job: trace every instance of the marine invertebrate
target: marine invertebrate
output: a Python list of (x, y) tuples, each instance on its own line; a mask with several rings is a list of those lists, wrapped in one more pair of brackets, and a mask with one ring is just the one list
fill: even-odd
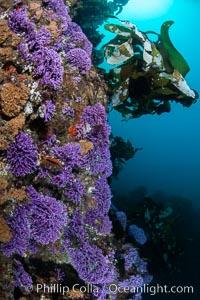
[(139, 256), (138, 251), (134, 248), (130, 246), (128, 246), (128, 252), (121, 255), (124, 260), (124, 267), (126, 271), (130, 270), (137, 262), (139, 258)]
[(56, 146), (52, 148), (52, 150), (53, 154), (67, 165), (72, 168), (81, 166), (81, 158), (80, 156), (81, 152), (81, 148), (79, 143), (75, 142), (71, 142), (61, 146)]
[[(16, 34), (12, 32), (8, 26), (8, 23), (6, 19), (1, 19), (0, 22), (0, 42), (1, 46), (5, 46), (7, 50), (11, 51), (11, 48), (9, 47), (16, 47), (20, 41), (20, 39)], [(9, 39), (9, 43), (8, 41)]]
[[(23, 32), (25, 35), (25, 42), (19, 44), (19, 49), (23, 57), (27, 61), (31, 61), (35, 65), (35, 69), (34, 76), (37, 78), (41, 78), (41, 84), (48, 85), (52, 87), (53, 89), (57, 89), (62, 83), (63, 79), (63, 71), (62, 60), (60, 56), (52, 47), (48, 47), (50, 40), (50, 33), (47, 28), (43, 27), (37, 32), (35, 30), (35, 24), (29, 20), (26, 10), (28, 9), (25, 5), (19, 10), (16, 9), (10, 13), (8, 23), (10, 28), (16, 33), (22, 34)], [(58, 3), (50, 3), (56, 7), (57, 11), (60, 11), (60, 7), (57, 7)], [(63, 1), (60, 1), (60, 5), (63, 6)], [(66, 12), (66, 6), (65, 9)]]
[(70, 50), (76, 48), (80, 48), (84, 50), (90, 56), (92, 52), (92, 43), (91, 43), (83, 32), (80, 26), (74, 22), (70, 22), (66, 33), (68, 37), (67, 43), (64, 44), (63, 48), (66, 53)]
[(9, 218), (6, 222), (10, 228), (11, 230), (12, 238), (6, 243), (1, 246), (1, 249), (6, 256), (10, 256), (14, 253), (21, 255), (22, 257), (24, 256), (26, 251), (29, 247), (29, 245), (30, 231), (28, 222), (29, 208), (26, 203), (21, 206), (17, 206), (14, 211), (13, 216)]
[(68, 24), (71, 20), (71, 19), (68, 13), (68, 8), (65, 4), (63, 0), (43, 0), (43, 3), (47, 4), (49, 8), (53, 10), (54, 14), (53, 13), (53, 18), (58, 18), (62, 21), (61, 24), (62, 31), (65, 32), (67, 30), (68, 26)]
[(81, 245), (89, 239), (89, 237), (85, 228), (85, 223), (82, 215), (80, 209), (76, 209), (73, 213), (73, 214), (69, 219), (66, 227), (64, 233), (64, 238), (63, 245), (67, 251), (70, 244), (74, 246), (80, 245), (81, 243)]
[(74, 118), (75, 112), (74, 114), (74, 109), (66, 104), (63, 108), (62, 111), (63, 114), (67, 116), (72, 118), (73, 116)]
[[(23, 33), (28, 31), (30, 27), (30, 22), (28, 18), (26, 10), (27, 10), (27, 6), (23, 5), (20, 10), (16, 9), (15, 9), (11, 12), (10, 13), (8, 19), (8, 24), (10, 28), (14, 33), (19, 34)], [(32, 24), (32, 28), (35, 27), (33, 23)]]
[(94, 188), (93, 193), (92, 193), (95, 199), (96, 208), (97, 208), (100, 215), (102, 215), (107, 214), (111, 204), (111, 193), (107, 180), (106, 176), (105, 175), (100, 178), (96, 180)]
[(71, 142), (67, 144), (60, 147), (56, 146), (51, 149), (55, 157), (59, 158), (63, 164), (62, 170), (58, 174), (51, 176), (51, 182), (58, 187), (62, 187), (64, 195), (66, 195), (69, 200), (77, 204), (80, 202), (82, 196), (87, 194), (86, 193), (85, 187), (79, 176), (76, 170), (80, 170), (84, 169), (85, 159), (82, 154), (82, 150), (80, 144), (76, 142)]
[(116, 211), (115, 214), (117, 219), (120, 223), (124, 231), (126, 230), (127, 222), (127, 217), (125, 212), (121, 211)]
[(29, 96), (30, 90), (24, 83), (21, 83), (17, 86), (14, 84), (10, 82), (7, 83), (2, 86), (0, 94), (0, 99), (2, 111), (5, 115), (9, 117), (13, 117), (17, 116), (21, 112), (25, 105), (27, 101)]
[(74, 267), (78, 271), (80, 278), (88, 282), (95, 284), (111, 282), (113, 278), (113, 275), (109, 267), (109, 265), (105, 257), (100, 249), (87, 243), (84, 243), (83, 246), (78, 249), (70, 249), (69, 252), (70, 258)]
[(33, 187), (29, 186), (27, 190), (29, 194), (31, 202), (31, 206), (30, 219), (31, 217), (30, 225), (30, 229), (31, 239), (42, 244), (47, 244), (51, 242), (55, 242), (60, 236), (66, 222), (66, 217), (65, 206), (55, 198), (42, 195), (38, 193)]
[(63, 281), (65, 276), (64, 272), (61, 272), (63, 271), (59, 268), (56, 268), (55, 271), (55, 277), (57, 282), (62, 282)]
[(21, 131), (16, 137), (14, 142), (11, 143), (9, 148), (6, 153), (6, 158), (7, 156), (9, 170), (17, 177), (22, 176), (33, 173), (36, 170), (38, 157), (37, 147), (30, 136)]
[(13, 217), (7, 220), (7, 224), (11, 227), (12, 238), (10, 241), (3, 245), (2, 249), (5, 255), (9, 256), (13, 254), (13, 253), (17, 253), (24, 257), (26, 249), (31, 248), (31, 241), (35, 241), (42, 244), (47, 244), (51, 242), (55, 242), (59, 237), (66, 222), (66, 217), (65, 206), (56, 199), (48, 196), (44, 196), (36, 192), (36, 191), (33, 187), (29, 186), (27, 189), (29, 196), (30, 196), (31, 204), (24, 203), (22, 206), (17, 206), (14, 211)]
[[(18, 260), (15, 264), (16, 273), (20, 272), (16, 287), (23, 288), (30, 285), (32, 280), (26, 280), (26, 269), (43, 283), (44, 275), (38, 271), (35, 260), (39, 259), (41, 266), (47, 262), (49, 270), (52, 266), (47, 261), (52, 260), (53, 269), (45, 274), (46, 281), (55, 273), (55, 267), (59, 267), (63, 271), (67, 270), (65, 274), (66, 281), (72, 275), (78, 282), (85, 280), (85, 284), (93, 283), (103, 290), (104, 285), (114, 282), (118, 282), (117, 267), (115, 260), (115, 248), (111, 231), (112, 223), (108, 215), (111, 202), (111, 193), (107, 178), (112, 173), (112, 167), (110, 159), (109, 142), (110, 127), (107, 123), (105, 85), (94, 68), (89, 72), (91, 65), (90, 57), (92, 46), (78, 25), (72, 22), (63, 0), (39, 0), (35, 2), (29, 1), (23, 2), (15, 1), (14, 8), (9, 17), (9, 25), (12, 30), (17, 32), (20, 43), (19, 48), (16, 43), (13, 57), (12, 68), (5, 67), (8, 79), (20, 69), (20, 80), (30, 88), (30, 98), (26, 107), (20, 107), (21, 118), (15, 118), (10, 121), (3, 117), (1, 123), (5, 129), (1, 131), (2, 136), (6, 130), (15, 129), (7, 137), (3, 150), (9, 149), (5, 153), (5, 162), (7, 166), (6, 175), (9, 182), (3, 182), (3, 196), (8, 197), (10, 201), (4, 201), (5, 209), (5, 221), (10, 231), (10, 240), (6, 240), (1, 249), (12, 265), (14, 255), (18, 255)], [(110, 293), (108, 287), (101, 298)], [(12, 120), (14, 125), (8, 126)], [(134, 275), (138, 271), (134, 268)]]
[(15, 281), (15, 287), (25, 288), (27, 291), (32, 289), (32, 286), (33, 282), (31, 276), (25, 271), (23, 266), (21, 262), (15, 259), (14, 260), (14, 268), (13, 272)]
[[(23, 187), (20, 189), (15, 188), (11, 187), (10, 189), (10, 187), (6, 189), (0, 188), (1, 193), (0, 204), (2, 204), (6, 202), (8, 200), (14, 200), (18, 202), (20, 202), (26, 200), (28, 197), (26, 191), (25, 193), (25, 188)], [(0, 183), (1, 185), (1, 180)]]
[(145, 261), (141, 258), (137, 249), (133, 247), (133, 245), (129, 243), (127, 243), (123, 245), (123, 251), (124, 251), (121, 255), (121, 257), (124, 261), (124, 268), (127, 272), (131, 273), (133, 271), (138, 273), (142, 278), (144, 282), (145, 283), (149, 283), (152, 281), (153, 277), (153, 276), (148, 273), (147, 266), (147, 262)]
[(0, 217), (0, 242), (6, 243), (4, 242), (9, 242), (9, 241), (12, 237), (12, 235), (10, 229), (5, 220), (3, 217)]
[(130, 236), (134, 238), (138, 243), (142, 245), (146, 243), (147, 239), (143, 229), (139, 227), (136, 225), (132, 224), (131, 226), (130, 224), (128, 231)]
[(87, 53), (83, 49), (79, 48), (74, 48), (70, 50), (69, 50), (66, 55), (67, 60), (73, 68), (80, 70), (81, 75), (82, 74), (85, 74), (90, 70), (91, 66), (91, 60)]
[(92, 193), (94, 200), (94, 207), (88, 208), (86, 212), (85, 220), (86, 224), (87, 224), (95, 228), (100, 232), (104, 234), (107, 234), (111, 232), (112, 224), (107, 215), (110, 208), (111, 202), (111, 194), (109, 186), (107, 182), (106, 176), (105, 175), (100, 178), (96, 180), (94, 188), (92, 192)]
[(97, 140), (98, 142), (98, 137), (99, 135), (99, 140), (101, 143), (105, 142), (102, 138), (101, 133), (98, 129), (98, 131), (94, 133), (100, 133), (95, 136), (88, 135), (88, 139), (92, 139), (91, 140), (93, 144), (93, 148), (86, 155), (87, 159), (85, 164), (88, 165), (88, 172), (91, 174), (96, 175), (100, 173), (103, 175), (105, 174), (108, 178), (111, 175), (112, 171), (112, 164), (110, 160), (110, 153), (108, 149), (104, 146), (99, 146)]
[(103, 175), (110, 176), (112, 172), (112, 166), (110, 158), (109, 143), (110, 126), (107, 123), (107, 118), (106, 114), (105, 109), (99, 102), (96, 105), (90, 106), (85, 107), (80, 117), (81, 121), (88, 130), (85, 134), (86, 139), (92, 142), (93, 148), (86, 154), (85, 159), (85, 164), (89, 172), (90, 173), (96, 175), (100, 173)]
[(92, 149), (93, 149), (93, 143), (85, 139), (84, 141), (84, 139), (82, 140), (83, 139), (79, 140), (79, 143), (81, 147), (81, 155), (85, 155), (86, 154)]
[(77, 204), (81, 201), (81, 197), (86, 194), (85, 186), (84, 185), (80, 179), (74, 176), (72, 176), (70, 181), (69, 181), (65, 184), (64, 193), (68, 198), (71, 201)]
[(47, 47), (49, 46), (51, 39), (51, 35), (49, 31), (46, 27), (42, 27), (36, 32), (37, 31), (32, 31), (27, 35), (25, 40), (27, 44), (29, 52), (32, 52), (34, 57), (36, 52), (40, 50), (41, 48), (46, 46)]
[(52, 101), (51, 100), (47, 100), (44, 105), (40, 106), (39, 111), (39, 116), (44, 119), (45, 122), (47, 122), (54, 116), (56, 109), (56, 108)]
[(89, 208), (86, 213), (85, 220), (84, 218), (85, 223), (95, 229), (100, 233), (105, 234), (109, 234), (111, 231), (112, 227), (112, 223), (107, 214), (104, 214), (104, 215), (99, 212), (98, 209), (93, 208)]
[(25, 123), (25, 119), (24, 115), (21, 114), (14, 118), (13, 118), (9, 121), (3, 126), (0, 127), (0, 150), (6, 150), (8, 149), (11, 142), (13, 142), (19, 131), (23, 127)]
[(82, 114), (81, 115), (81, 121), (85, 123), (87, 123), (91, 126), (95, 127), (96, 126), (100, 126), (104, 127), (104, 125), (107, 125), (107, 118), (104, 106), (99, 103), (94, 104), (96, 105), (90, 106), (86, 106), (83, 110)]
[(41, 77), (41, 84), (48, 85), (56, 89), (62, 84), (63, 78), (63, 74), (64, 70), (62, 64), (62, 60), (60, 56), (55, 50), (46, 48), (42, 48), (44, 49), (38, 50), (34, 56), (34, 61), (36, 62), (37, 66), (35, 70), (34, 75), (37, 79), (37, 77)]
[(134, 288), (138, 287), (142, 287), (144, 283), (142, 276), (138, 275), (131, 275), (130, 278), (123, 281), (119, 282), (119, 286), (122, 287), (130, 287)]

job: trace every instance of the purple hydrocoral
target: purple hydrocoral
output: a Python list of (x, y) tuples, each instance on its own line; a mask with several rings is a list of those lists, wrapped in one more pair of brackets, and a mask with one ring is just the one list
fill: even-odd
[(78, 273), (80, 278), (85, 281), (94, 284), (104, 283), (111, 282), (113, 278), (113, 274), (111, 270), (108, 262), (104, 256), (101, 250), (95, 246), (91, 246), (90, 244), (86, 243), (83, 246), (78, 249), (69, 249), (69, 254), (71, 261), (72, 264)]
[(32, 63), (33, 61), (32, 55), (29, 51), (28, 49), (28, 45), (22, 42), (20, 42), (18, 46), (18, 50), (21, 56), (25, 61), (30, 62)]
[(85, 74), (90, 70), (91, 66), (91, 60), (88, 54), (83, 49), (77, 48), (76, 48), (69, 50), (66, 54), (67, 61), (68, 61), (73, 68), (78, 69), (79, 69), (81, 74)]
[(60, 188), (65, 188), (67, 184), (73, 183), (74, 177), (72, 173), (72, 167), (70, 166), (64, 166), (62, 169), (62, 173), (55, 175), (54, 174), (51, 178), (51, 182), (54, 186), (55, 185)]
[(103, 176), (95, 181), (95, 188), (92, 194), (94, 198), (95, 206), (94, 208), (89, 208), (86, 213), (85, 222), (89, 225), (99, 230), (100, 232), (105, 234), (110, 233), (112, 227), (111, 222), (108, 217), (107, 215), (110, 208), (111, 202), (111, 192), (105, 176)]
[(129, 226), (129, 230), (128, 231), (130, 236), (134, 238), (136, 241), (137, 242), (141, 245), (145, 244), (147, 240), (146, 236), (143, 229), (133, 224)]
[(47, 48), (43, 47), (35, 53), (34, 54), (34, 62), (35, 62), (37, 66), (35, 70), (34, 75), (36, 77), (41, 77), (41, 84), (46, 85), (52, 86), (55, 90), (56, 89), (62, 84), (64, 70), (62, 64), (62, 60), (59, 54), (54, 50), (50, 48)]
[(71, 143), (66, 144), (63, 146), (56, 146), (52, 148), (52, 149), (54, 156), (58, 158), (64, 162), (66, 166), (71, 167), (80, 167), (82, 163), (82, 160), (80, 155), (81, 153), (81, 147), (79, 143), (73, 142), (69, 142)]
[(13, 4), (14, 6), (19, 4), (22, 3), (22, 0), (14, 0)]
[(35, 31), (30, 31), (29, 34), (27, 34), (25, 39), (27, 46), (28, 51), (32, 53), (35, 53), (43, 47), (48, 46), (50, 43), (51, 39), (51, 35), (48, 29), (44, 27), (41, 27), (37, 32)]
[(107, 215), (101, 215), (98, 210), (98, 209), (93, 208), (89, 208), (86, 213), (86, 216), (84, 220), (86, 224), (94, 228), (99, 232), (103, 234), (109, 234), (111, 231), (112, 227), (112, 223)]
[(108, 215), (106, 215), (102, 217), (102, 223), (99, 230), (101, 232), (99, 233), (105, 234), (109, 234), (111, 232), (112, 228), (112, 223)]
[(74, 76), (76, 77), (72, 77), (74, 78), (72, 79), (74, 83), (79, 83), (81, 80), (82, 79), (78, 76)]
[[(96, 140), (94, 143), (94, 139), (92, 139), (91, 135), (87, 135), (87, 138), (91, 141), (93, 142), (93, 149), (91, 149), (85, 157), (86, 166), (89, 174), (96, 175), (100, 174), (105, 175), (108, 177), (112, 174), (112, 164), (110, 158), (110, 152), (108, 148), (102, 145), (103, 146), (98, 145)], [(99, 140), (99, 144), (103, 142), (101, 138)]]
[(86, 230), (84, 226), (84, 221), (79, 209), (76, 209), (73, 213), (73, 214), (69, 220), (69, 221), (65, 229), (64, 236), (64, 240), (63, 245), (66, 249), (66, 251), (70, 242), (73, 245), (82, 244), (88, 240), (88, 236)]
[(66, 53), (70, 50), (74, 48), (80, 48), (84, 50), (90, 56), (92, 52), (92, 44), (87, 38), (83, 32), (79, 25), (73, 22), (70, 22), (66, 33), (68, 38), (67, 42), (64, 46), (64, 49)]
[(137, 263), (139, 259), (139, 255), (137, 250), (134, 248), (130, 246), (127, 253), (121, 255), (121, 256), (124, 260), (124, 267), (126, 271), (128, 271)]
[(31, 200), (31, 204), (24, 203), (22, 206), (17, 206), (14, 211), (13, 217), (10, 218), (7, 222), (11, 229), (12, 237), (10, 241), (2, 246), (2, 250), (6, 256), (11, 256), (14, 252), (24, 257), (25, 251), (32, 248), (31, 241), (35, 241), (43, 244), (47, 244), (50, 242), (55, 242), (59, 237), (63, 229), (66, 224), (66, 215), (65, 206), (60, 202), (57, 199), (39, 194), (33, 187), (29, 186), (27, 189)]
[(6, 153), (7, 160), (8, 160), (9, 169), (16, 177), (22, 176), (33, 173), (36, 169), (37, 166), (38, 156), (37, 148), (32, 139), (29, 135), (22, 132), (20, 132), (16, 137), (14, 142), (11, 143), (9, 148)]
[(17, 206), (14, 211), (13, 215), (9, 220), (8, 218), (7, 223), (11, 229), (12, 237), (10, 241), (2, 245), (1, 249), (6, 256), (10, 256), (14, 253), (24, 256), (26, 251), (29, 247), (30, 230), (29, 227), (28, 218), (30, 211), (29, 207), (26, 203), (21, 206)]
[(121, 281), (118, 283), (119, 287), (123, 287), (124, 288), (128, 287), (129, 289), (132, 288), (132, 289), (134, 288), (138, 288), (143, 286), (144, 284), (144, 282), (142, 276), (138, 275), (131, 275), (130, 278), (123, 281)]
[(81, 196), (82, 196), (86, 193), (85, 191), (85, 187), (81, 180), (78, 177), (73, 175), (73, 180), (66, 182), (65, 186), (64, 193), (68, 198), (70, 200), (76, 204), (78, 204), (81, 200)]
[(75, 113), (74, 114), (74, 109), (71, 107), (67, 105), (68, 106), (65, 106), (62, 110), (62, 112), (63, 114), (68, 116), (69, 117), (74, 117)]
[(31, 208), (32, 206), (31, 215), (31, 220), (30, 224), (31, 238), (37, 242), (44, 244), (48, 244), (50, 242), (55, 242), (60, 236), (65, 225), (67, 220), (66, 215), (65, 206), (60, 202), (56, 199), (51, 197), (45, 196), (39, 193), (31, 186), (27, 188), (31, 201)]
[[(36, 67), (34, 74), (37, 77), (41, 78), (41, 84), (50, 86), (56, 89), (62, 84), (64, 70), (62, 64), (62, 60), (59, 54), (52, 48), (48, 47), (50, 42), (51, 38), (50, 32), (44, 27), (40, 28), (38, 32), (36, 31), (34, 23), (30, 22), (26, 11), (27, 7), (23, 6), (20, 10), (15, 9), (14, 11), (10, 13), (8, 21), (9, 27), (16, 33), (23, 33), (26, 35), (24, 37), (25, 43), (21, 42), (19, 46), (19, 50), (23, 58), (24, 59), (33, 63)], [(57, 6), (58, 1), (54, 1)], [(62, 0), (58, 2), (61, 2), (65, 6)], [(57, 7), (57, 8), (58, 10), (61, 8)]]
[(98, 209), (99, 213), (99, 215), (102, 215), (107, 214), (110, 208), (111, 202), (111, 193), (110, 188), (107, 182), (107, 180), (105, 176), (102, 176), (102, 177), (96, 180), (95, 187), (93, 194), (95, 200), (96, 208)]
[(65, 273), (59, 268), (55, 268), (55, 277), (57, 282), (63, 282), (65, 275)]
[(94, 287), (93, 294), (98, 300), (104, 300), (108, 298), (108, 294), (109, 295), (111, 296), (112, 293), (112, 299), (116, 299), (114, 294), (116, 294), (116, 292), (112, 292), (112, 284), (113, 282), (116, 287), (119, 280), (119, 274), (115, 268), (115, 252), (114, 250), (109, 252), (106, 258), (109, 264), (110, 268), (110, 274), (112, 274), (110, 277), (109, 275), (110, 283), (109, 280), (105, 283), (98, 284), (92, 286)]
[(40, 109), (41, 110), (40, 115), (44, 120), (46, 122), (47, 122), (54, 116), (56, 109), (56, 108), (52, 101), (51, 100), (47, 100), (45, 103)]
[(65, 153), (68, 154), (69, 160), (65, 161), (65, 165), (63, 166), (62, 171), (60, 174), (54, 175), (51, 177), (51, 182), (52, 184), (58, 186), (56, 187), (62, 188), (64, 195), (66, 195), (70, 201), (75, 202), (73, 203), (78, 204), (80, 202), (81, 198), (84, 194), (86, 194), (85, 186), (84, 185), (78, 176), (77, 172), (73, 172), (74, 167), (77, 171), (77, 168), (79, 168), (79, 163), (81, 163), (81, 159), (80, 158), (76, 161), (77, 160), (71, 160), (70, 157), (69, 153)]
[(144, 275), (143, 279), (145, 284), (150, 284), (152, 282), (153, 278), (153, 276), (147, 273), (147, 274)]
[(68, 13), (68, 9), (63, 0), (43, 0), (44, 3), (48, 5), (48, 7), (54, 11), (55, 12), (54, 17), (56, 18), (60, 18), (61, 20), (61, 26), (63, 31), (66, 31), (68, 27), (69, 22), (71, 22), (71, 19)]
[(105, 109), (103, 105), (99, 103), (94, 104), (96, 105), (90, 106), (86, 106), (83, 110), (83, 112), (81, 116), (81, 120), (82, 122), (90, 124), (92, 126), (98, 126), (98, 125), (102, 126), (107, 125), (107, 117)]
[(142, 295), (143, 294), (139, 293), (135, 295), (133, 299), (134, 300), (142, 300)]
[(11, 12), (10, 13), (8, 19), (8, 25), (13, 32), (17, 34), (21, 34), (30, 30), (30, 28), (33, 29), (35, 28), (35, 25), (29, 21), (26, 11), (27, 10), (27, 6), (25, 5), (23, 5), (20, 10), (16, 9), (15, 9)]
[(46, 139), (43, 140), (43, 144), (50, 148), (50, 147), (54, 146), (52, 145), (56, 142), (56, 138), (57, 139), (55, 134), (52, 134), (51, 136)]
[[(89, 128), (88, 132), (84, 136), (93, 143), (93, 148), (87, 154), (85, 158), (86, 163), (87, 167), (89, 173), (95, 175), (99, 174), (106, 175), (108, 178), (112, 172), (112, 166), (110, 158), (109, 144), (109, 140), (110, 128), (107, 124), (107, 118), (105, 108), (99, 103), (92, 106), (85, 107), (81, 116), (81, 121), (85, 126)], [(79, 135), (84, 135), (84, 130), (79, 127)]]
[[(110, 132), (110, 126), (106, 124), (107, 125), (100, 125), (94, 126), (92, 130), (89, 133), (88, 131), (87, 137), (92, 143), (96, 145), (96, 149), (100, 151), (104, 151), (102, 150), (105, 149), (104, 152), (109, 151), (109, 139), (108, 139)], [(110, 155), (109, 158), (110, 160)], [(106, 156), (108, 156), (107, 154)]]
[(86, 106), (83, 110), (83, 112), (81, 116), (81, 122), (82, 122), (90, 127), (90, 129), (87, 134), (87, 138), (93, 142), (96, 145), (95, 150), (104, 151), (104, 156), (106, 156), (109, 161), (110, 157), (108, 159), (108, 154), (106, 154), (106, 151), (108, 151), (109, 145), (109, 141), (110, 127), (107, 123), (107, 117), (106, 112), (104, 106), (99, 103), (98, 103), (92, 106)]
[(15, 259), (14, 260), (14, 271), (13, 273), (15, 281), (15, 287), (23, 288), (27, 291), (32, 289), (32, 284), (33, 282), (31, 276), (25, 271), (23, 266), (21, 262)]
[(142, 259), (138, 257), (138, 259), (136, 263), (137, 269), (137, 271), (143, 274), (148, 272), (147, 269), (147, 262)]
[(125, 212), (121, 211), (116, 211), (116, 214), (115, 212), (117, 220), (119, 221), (124, 231), (126, 230), (127, 221), (127, 217)]

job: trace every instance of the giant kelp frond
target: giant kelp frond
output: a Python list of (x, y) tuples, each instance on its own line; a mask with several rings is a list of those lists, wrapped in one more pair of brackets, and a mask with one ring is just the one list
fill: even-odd
[[(109, 71), (109, 83), (111, 94), (111, 100), (114, 108), (120, 112), (125, 119), (138, 117), (144, 114), (159, 114), (170, 111), (170, 101), (174, 100), (188, 107), (195, 102), (198, 97), (197, 93), (189, 87), (184, 77), (189, 70), (189, 66), (183, 57), (173, 45), (170, 39), (168, 31), (170, 27), (174, 22), (168, 21), (162, 24), (160, 34), (152, 31), (143, 32), (138, 29), (136, 25), (128, 21), (121, 21), (118, 19), (121, 24), (109, 24), (105, 25), (105, 29), (117, 35), (112, 40), (103, 46), (104, 50), (104, 55), (107, 62), (115, 68)], [(152, 41), (149, 37), (149, 33), (159, 36), (157, 41)]]
[(188, 64), (184, 58), (178, 51), (174, 46), (169, 36), (169, 28), (175, 23), (172, 21), (167, 21), (162, 24), (161, 29), (160, 35), (161, 45), (163, 46), (160, 51), (165, 51), (168, 59), (170, 63), (173, 68), (181, 73), (181, 75), (185, 77), (188, 72), (189, 72), (190, 68)]

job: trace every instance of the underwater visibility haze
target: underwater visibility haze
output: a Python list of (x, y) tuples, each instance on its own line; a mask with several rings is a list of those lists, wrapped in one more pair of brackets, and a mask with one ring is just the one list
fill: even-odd
[[(114, 195), (113, 202), (121, 209), (132, 215), (133, 220), (144, 228), (146, 223), (142, 221), (147, 212), (151, 211), (155, 218), (151, 220), (154, 225), (158, 222), (157, 218), (159, 209), (163, 206), (167, 209), (171, 208), (178, 221), (174, 223), (177, 228), (181, 225), (186, 234), (181, 234), (180, 229), (174, 235), (184, 240), (185, 246), (180, 269), (175, 276), (168, 274), (163, 282), (173, 284), (182, 282), (199, 285), (199, 278), (198, 271), (195, 266), (200, 264), (198, 253), (200, 248), (199, 229), (200, 187), (199, 183), (200, 173), (200, 144), (199, 137), (200, 123), (199, 118), (200, 104), (198, 100), (188, 107), (181, 106), (178, 102), (172, 101), (169, 110), (155, 112), (150, 109), (143, 114), (134, 115), (130, 120), (130, 110), (126, 111), (121, 105), (120, 109), (111, 109), (109, 116), (109, 122), (112, 128), (113, 135), (122, 137), (133, 145), (137, 151), (132, 154), (132, 159), (121, 161), (121, 170), (113, 179), (111, 184)], [(161, 27), (166, 21), (173, 20), (169, 27), (168, 33), (173, 44), (183, 56), (191, 68), (185, 77), (187, 83), (199, 93), (200, 89), (199, 74), (200, 61), (198, 47), (200, 40), (198, 24), (200, 1), (172, 1), (138, 1), (130, 0), (121, 13), (116, 16), (121, 20), (127, 20), (135, 24), (141, 32), (153, 32), (162, 33)], [(157, 240), (157, 245), (162, 253), (168, 246), (163, 244), (165, 240), (163, 231), (163, 242)], [(196, 295), (178, 295), (183, 299), (199, 299), (199, 289)], [(176, 299), (175, 295), (159, 295), (154, 299)], [(108, 71), (111, 67), (104, 63), (100, 65)], [(101, 45), (110, 44), (106, 36)], [(181, 253), (175, 253), (175, 260), (181, 257)], [(148, 35), (156, 41), (155, 34)], [(113, 19), (109, 19), (110, 23), (118, 23)], [(160, 281), (164, 273), (164, 268), (163, 273), (159, 275)], [(159, 252), (154, 248), (155, 252), (159, 257)], [(171, 256), (171, 263), (176, 264)], [(187, 225), (192, 230), (186, 230)], [(128, 101), (126, 108), (130, 108)], [(150, 299), (146, 295), (143, 299)], [(114, 37), (109, 35), (109, 40)], [(124, 101), (123, 95), (120, 100)], [(158, 260), (155, 264), (162, 262)], [(145, 85), (141, 89), (145, 90)], [(114, 101), (118, 97), (113, 97)], [(182, 276), (178, 273), (182, 271)]]
[[(132, 142), (134, 146), (143, 148), (126, 166), (120, 175), (119, 180), (112, 185), (114, 189), (133, 189), (139, 186), (146, 186), (149, 195), (158, 191), (162, 191), (170, 195), (179, 195), (190, 199), (196, 207), (200, 207), (200, 187), (199, 183), (200, 173), (200, 161), (199, 157), (200, 149), (199, 134), (200, 126), (199, 117), (200, 105), (197, 100), (197, 103), (188, 108), (184, 108), (179, 104), (172, 102), (170, 114), (166, 113), (159, 116), (155, 115), (149, 115), (143, 116), (137, 119), (133, 119), (128, 122), (121, 122), (122, 118), (118, 113), (114, 111), (110, 113), (109, 118), (113, 133), (124, 137)], [(125, 7), (122, 12), (118, 17), (122, 20), (128, 20), (134, 22), (141, 31), (153, 30), (159, 33), (162, 23), (169, 20), (173, 20), (174, 24), (170, 27), (169, 34), (173, 43), (187, 61), (190, 67), (190, 71), (186, 77), (188, 84), (199, 92), (199, 70), (200, 62), (198, 46), (200, 42), (198, 26), (198, 13), (200, 6), (200, 1), (183, 1), (179, 0), (173, 1), (152, 1), (151, 14), (148, 10), (151, 1), (137, 1), (131, 0)], [(131, 180), (126, 181), (131, 176)], [(158, 11), (155, 10), (158, 5)]]

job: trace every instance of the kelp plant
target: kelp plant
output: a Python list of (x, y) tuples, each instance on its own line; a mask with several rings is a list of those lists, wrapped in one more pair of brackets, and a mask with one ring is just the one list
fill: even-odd
[(103, 53), (95, 47), (101, 42), (101, 41), (105, 36), (104, 34), (99, 32), (97, 28), (107, 21), (110, 15), (117, 15), (122, 12), (123, 8), (128, 2), (130, 0), (115, 0), (111, 1), (105, 0), (89, 0), (85, 1), (83, 0), (79, 0), (78, 5), (76, 3), (72, 6), (74, 14), (73, 21), (80, 25), (87, 38), (92, 42), (93, 46), (92, 53), (92, 60), (95, 65), (98, 65), (102, 63), (104, 59)]
[(111, 132), (110, 137), (110, 149), (112, 165), (112, 173), (111, 178), (119, 179), (118, 178), (119, 173), (122, 171), (122, 170), (125, 164), (129, 159), (133, 158), (136, 153), (138, 150), (142, 150), (142, 148), (137, 148), (133, 147), (132, 143), (128, 140), (129, 141), (125, 141), (122, 137), (118, 136), (114, 136)]
[[(115, 67), (110, 70), (108, 74), (112, 105), (116, 110), (120, 112), (125, 119), (135, 118), (147, 114), (160, 114), (164, 112), (170, 112), (170, 101), (176, 101), (184, 106), (188, 107), (195, 103), (198, 97), (197, 92), (191, 89), (184, 78), (190, 69), (186, 61), (183, 57), (177, 50), (172, 43), (169, 36), (169, 29), (174, 22), (172, 21), (167, 21), (162, 24), (160, 34), (152, 31), (143, 32), (139, 31), (136, 25), (127, 21), (121, 21), (116, 17), (112, 17), (122, 24), (106, 24), (103, 28), (117, 35), (113, 39), (103, 46), (104, 50), (104, 55), (107, 63)], [(148, 35), (157, 35), (157, 41), (151, 41)]]

